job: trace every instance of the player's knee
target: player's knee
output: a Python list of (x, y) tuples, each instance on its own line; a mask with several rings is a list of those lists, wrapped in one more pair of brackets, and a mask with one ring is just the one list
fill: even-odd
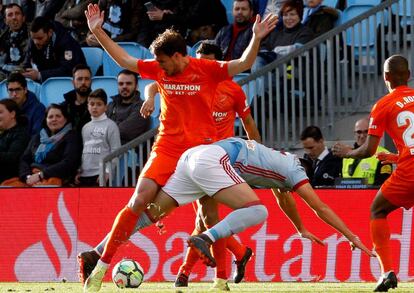
[(263, 205), (262, 204), (258, 204), (250, 207), (254, 212), (256, 216), (256, 218), (259, 223), (265, 221), (268, 217), (268, 212), (267, 208)]

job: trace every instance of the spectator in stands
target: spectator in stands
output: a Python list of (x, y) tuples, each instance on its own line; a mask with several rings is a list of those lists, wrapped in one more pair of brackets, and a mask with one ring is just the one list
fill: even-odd
[(140, 110), (143, 104), (143, 100), (140, 99), (140, 93), (137, 89), (137, 85), (138, 81), (137, 76), (134, 72), (124, 69), (117, 75), (118, 89), (118, 95), (111, 97), (113, 101), (108, 106), (106, 113), (107, 116), (116, 123), (119, 129), (122, 145), (134, 139), (148, 130), (150, 121), (149, 118), (145, 118), (140, 114)]
[(64, 27), (69, 31), (71, 35), (81, 46), (86, 45), (86, 37), (89, 31), (84, 13), (89, 3), (96, 3), (96, 0), (67, 0), (64, 4), (60, 11), (55, 15), (55, 20), (63, 24)]
[[(123, 0), (99, 0), (98, 4), (101, 10), (104, 11), (104, 22), (102, 27), (109, 36), (116, 42), (136, 41), (141, 22), (144, 16), (144, 8), (142, 4), (143, 1)], [(93, 34), (89, 32), (86, 38), (86, 43), (90, 46), (101, 46)]]
[(168, 28), (172, 28), (183, 36), (186, 36), (187, 26), (188, 10), (190, 1), (180, 0), (152, 0), (151, 3), (154, 3), (150, 6), (146, 6), (144, 10), (144, 16), (141, 20), (141, 25), (138, 34), (137, 42), (146, 47), (149, 47), (154, 39)]
[(6, 5), (4, 14), (7, 26), (6, 30), (0, 34), (0, 68), (1, 66), (0, 80), (5, 79), (12, 71), (23, 71), (23, 65), (28, 48), (29, 40), (29, 35), (27, 25), (25, 21), (25, 16), (22, 9), (18, 4), (13, 3)]
[(329, 7), (322, 4), (323, 0), (306, 0), (306, 6), (303, 13), (302, 24), (310, 28), (313, 32), (315, 37), (319, 36), (334, 28), (336, 22), (339, 16), (338, 12), (335, 8)]
[(30, 138), (27, 131), (27, 119), (22, 114), (16, 102), (10, 99), (2, 99), (0, 102), (0, 173), (0, 183), (10, 178), (18, 176), (18, 168), (21, 157)]
[(44, 16), (53, 21), (55, 16), (65, 3), (65, 0), (19, 0), (20, 4), (26, 16), (26, 22), (31, 23), (35, 17), (40, 16)]
[(45, 106), (39, 102), (35, 94), (27, 89), (27, 82), (24, 76), (20, 73), (15, 72), (10, 74), (7, 80), (7, 90), (10, 98), (16, 102), (23, 113), (27, 117), (28, 121), (28, 133), (32, 136), (39, 133), (42, 127), (42, 123), (44, 118)]
[[(261, 15), (261, 17), (265, 17), (269, 14), (271, 13), (275, 15), (280, 15), (281, 10), (284, 3), (288, 1), (289, 0), (252, 0), (253, 5), (256, 13), (257, 13)], [(297, 0), (301, 2), (303, 1)]]
[[(370, 157), (361, 159), (345, 158), (342, 159), (342, 178), (367, 178), (367, 184), (380, 186), (392, 173), (392, 164), (381, 164), (375, 155)], [(354, 132), (355, 140), (354, 149), (356, 149), (364, 144), (367, 139), (368, 133), (369, 122), (369, 118), (364, 118), (359, 120), (355, 122)], [(384, 147), (378, 146), (376, 153), (381, 152), (389, 152)]]
[(80, 162), (81, 144), (76, 133), (72, 129), (69, 119), (65, 110), (61, 105), (56, 104), (52, 104), (46, 109), (45, 126), (41, 132), (32, 138), (22, 157), (19, 168), (19, 178), (11, 182), (7, 185), (24, 187), (48, 185), (61, 186), (66, 186), (71, 183), (75, 175)]
[(90, 68), (86, 65), (82, 64), (78, 64), (73, 68), (72, 75), (73, 79), (72, 81), (74, 89), (64, 94), (64, 101), (61, 105), (65, 108), (72, 123), (72, 127), (80, 136), (83, 127), (86, 123), (90, 121), (90, 115), (88, 111), (87, 100), (88, 96), (91, 92), (91, 76), (92, 76)]
[(316, 126), (307, 126), (302, 132), (300, 138), (305, 151), (305, 155), (304, 158), (312, 161), (313, 176), (310, 178), (312, 187), (334, 185), (335, 178), (340, 176), (342, 161), (341, 159), (333, 155), (331, 151), (325, 145), (324, 139), (321, 130)]
[(23, 73), (24, 76), (33, 80), (42, 82), (50, 77), (65, 76), (70, 76), (75, 65), (83, 63), (86, 64), (85, 58), (80, 46), (69, 34), (60, 23), (50, 21), (44, 17), (36, 17), (31, 24), (30, 32), (31, 40), (29, 46), (29, 50), (24, 65), (26, 69)]
[(240, 58), (243, 52), (248, 45), (250, 40), (252, 36), (253, 16), (253, 9), (252, 4), (250, 0), (234, 0), (232, 13), (233, 13), (234, 20), (233, 24), (223, 27), (218, 33), (215, 39), (216, 44), (220, 47), (223, 52), (224, 56), (224, 60), (229, 60), (236, 59)]
[(90, 93), (88, 100), (88, 109), (92, 120), (86, 124), (82, 129), (83, 148), (81, 168), (76, 177), (76, 182), (81, 186), (99, 186), (99, 166), (100, 160), (121, 146), (119, 129), (115, 122), (108, 118), (105, 112), (107, 108), (107, 95), (103, 89), (97, 89)]
[(187, 23), (188, 27), (186, 39), (188, 45), (191, 46), (202, 40), (214, 39), (221, 28), (228, 24), (226, 10), (220, 0), (192, 0), (194, 1), (189, 1), (190, 5), (188, 7), (188, 18)]
[(313, 38), (313, 34), (312, 30), (301, 23), (303, 12), (303, 4), (294, 0), (289, 0), (283, 4), (281, 11), (282, 21), (283, 25), (278, 27), (261, 43), (261, 48), (252, 70), (256, 71), (271, 62), (277, 59), (277, 57), (286, 55), (301, 47)]

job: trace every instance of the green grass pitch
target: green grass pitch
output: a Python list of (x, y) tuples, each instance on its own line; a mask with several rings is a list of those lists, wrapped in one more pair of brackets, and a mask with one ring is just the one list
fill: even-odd
[[(257, 283), (248, 282), (238, 284), (228, 283), (232, 292), (323, 292), (371, 292), (375, 286), (375, 283), (320, 283), (314, 282), (310, 283), (298, 282), (283, 282), (277, 283), (261, 282)], [(60, 292), (69, 293), (79, 293), (83, 292), (82, 287), (80, 283), (65, 283), (0, 283), (0, 293), (24, 292), (29, 293), (35, 292), (50, 293)], [(212, 283), (196, 282), (190, 283), (188, 288), (178, 291), (173, 286), (173, 282), (144, 282), (139, 289), (117, 289), (114, 283), (104, 283), (100, 292), (104, 293), (117, 292), (183, 292), (211, 292), (209, 289)], [(388, 291), (392, 293), (409, 292), (414, 292), (414, 283), (399, 283), (397, 289)]]

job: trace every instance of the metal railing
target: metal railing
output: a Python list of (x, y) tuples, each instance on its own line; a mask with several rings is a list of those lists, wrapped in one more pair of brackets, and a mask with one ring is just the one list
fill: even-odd
[[(290, 54), (282, 57), (238, 81), (243, 88), (251, 103), (253, 116), (259, 128), (264, 144), (271, 147), (289, 149), (295, 146), (299, 140), (300, 132), (308, 125), (318, 125), (323, 131), (326, 139), (334, 139), (335, 121), (361, 110), (369, 111), (370, 106), (386, 92), (382, 76), (382, 64), (387, 57), (393, 54), (404, 54), (412, 65), (411, 46), (414, 42), (414, 8), (408, 2), (413, 0), (388, 0), (340, 25)], [(121, 186), (135, 185), (136, 178), (145, 163), (157, 131), (151, 130), (104, 158), (100, 167), (100, 185)], [(246, 135), (239, 123), (235, 133), (240, 136)], [(105, 181), (105, 168), (109, 170), (109, 180)], [(137, 168), (131, 167), (137, 159)]]

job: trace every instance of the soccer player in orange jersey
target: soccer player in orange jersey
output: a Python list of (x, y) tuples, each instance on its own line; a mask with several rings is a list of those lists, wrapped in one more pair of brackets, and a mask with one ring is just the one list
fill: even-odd
[[(224, 80), (218, 85), (217, 89), (212, 113), (219, 140), (234, 136), (234, 124), (237, 113), (249, 139), (260, 142), (261, 138), (253, 118), (243, 90), (238, 84), (231, 80)], [(241, 244), (232, 236), (225, 239), (221, 239), (212, 245), (212, 249), (213, 255), (217, 262), (216, 271), (216, 276), (212, 289), (219, 289), (228, 288), (227, 282), (226, 263), (226, 247), (235, 255), (237, 268), (235, 272), (234, 282), (239, 283), (244, 276), (245, 267), (252, 254), (252, 250)], [(212, 197), (205, 196), (197, 202), (197, 209), (196, 227), (191, 235), (197, 235), (216, 224), (219, 220), (216, 201)], [(194, 248), (188, 247), (184, 261), (177, 275), (175, 283), (175, 287), (188, 287), (188, 278), (193, 267), (200, 258)], [(197, 58), (212, 60), (223, 60), (223, 54), (220, 48), (212, 41), (207, 40), (202, 42), (197, 51)], [(146, 100), (141, 110), (143, 116), (150, 115), (154, 108), (154, 101), (158, 88), (156, 82), (146, 86), (145, 93)]]
[(414, 89), (407, 86), (410, 75), (407, 59), (400, 55), (393, 55), (384, 62), (384, 80), (389, 92), (374, 105), (371, 112), (368, 137), (365, 143), (357, 149), (351, 150), (349, 146), (339, 143), (334, 145), (333, 154), (348, 158), (365, 158), (374, 155), (384, 132), (388, 133), (398, 150), (398, 155), (382, 153), (377, 154), (378, 158), (386, 163), (397, 163), (397, 168), (383, 184), (377, 194), (371, 206), (371, 215), (370, 228), (372, 241), (380, 262), (382, 274), (378, 282), (374, 292), (386, 292), (391, 288), (397, 287), (397, 278), (394, 272), (390, 242), (390, 231), (387, 219), (388, 214), (401, 207), (408, 209), (414, 205), (414, 197), (413, 193), (414, 183), (414, 133)]
[[(196, 145), (210, 143), (216, 140), (216, 132), (211, 112), (215, 91), (218, 83), (250, 68), (254, 61), (258, 51), (261, 39), (265, 37), (276, 25), (277, 17), (271, 15), (262, 21), (257, 17), (253, 29), (253, 37), (241, 58), (227, 62), (221, 62), (192, 58), (187, 55), (187, 49), (185, 41), (182, 36), (172, 30), (168, 30), (159, 36), (151, 46), (156, 60), (141, 60), (129, 55), (105, 33), (102, 27), (104, 16), (97, 4), (90, 4), (85, 12), (89, 28), (104, 49), (120, 66), (140, 74), (142, 78), (156, 79), (162, 97), (159, 133), (149, 159), (139, 177), (135, 191), (126, 207), (119, 212), (115, 220), (102, 254), (95, 267), (85, 282), (84, 291), (99, 291), (104, 276), (113, 256), (120, 245), (128, 240), (139, 217), (153, 200), (158, 192), (173, 172), (180, 155), (187, 149)], [(85, 280), (86, 275), (84, 262), (88, 259), (81, 254), (79, 258), (81, 279)]]

